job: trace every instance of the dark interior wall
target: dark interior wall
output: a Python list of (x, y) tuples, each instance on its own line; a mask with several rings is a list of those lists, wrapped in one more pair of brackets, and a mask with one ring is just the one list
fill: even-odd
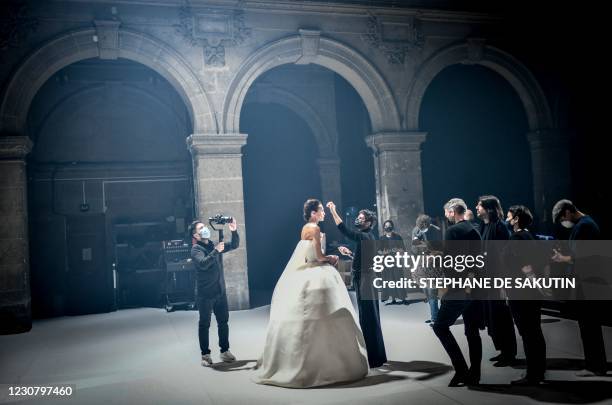
[(341, 165), (342, 203), (344, 210), (352, 206), (358, 209), (365, 208), (375, 208), (376, 202), (376, 187), (375, 182), (372, 150), (368, 148), (365, 140), (367, 136), (371, 134), (371, 127), (368, 112), (360, 97), (351, 85), (344, 79), (336, 74), (335, 81), (337, 125), (339, 138), (338, 149)]
[(503, 209), (515, 204), (523, 204), (533, 208), (533, 189), (530, 151), (526, 137), (528, 127), (523, 106), (517, 94), (506, 80), (488, 68), (477, 66), (456, 65), (447, 68), (435, 77), (425, 93), (420, 114), (420, 127), (429, 133), (423, 147), (422, 158), (425, 213), (433, 217), (443, 217), (442, 205), (452, 197), (463, 198), (474, 213), (478, 195), (494, 194), (501, 200)]
[(243, 152), (243, 169), (246, 228), (248, 252), (249, 285), (251, 292), (251, 301), (253, 305), (268, 300), (277, 281), (300, 238), (301, 229), (304, 223), (302, 211), (304, 201), (309, 198), (320, 198), (320, 180), (316, 161), (318, 153), (314, 138), (307, 124), (292, 111), (278, 104), (249, 104), (242, 108), (240, 130), (248, 134), (248, 140)]
[(604, 238), (612, 238), (612, 218), (608, 205), (612, 195), (612, 189), (601, 180), (607, 169), (606, 164), (609, 153), (608, 127), (609, 105), (605, 97), (609, 87), (609, 65), (602, 53), (607, 47), (609, 17), (603, 8), (578, 7), (572, 2), (547, 2), (505, 1), (496, 3), (496, 12), (505, 18), (498, 28), (502, 35), (495, 40), (494, 44), (512, 54), (528, 67), (544, 90), (551, 108), (555, 124), (570, 140), (571, 190), (568, 196), (581, 210), (593, 216), (599, 224)]
[[(85, 60), (62, 69), (46, 82), (35, 97), (28, 118), (28, 127), (35, 145), (28, 161), (32, 296), (33, 313), (37, 317), (109, 310), (109, 290), (112, 286), (112, 262), (119, 273), (159, 268), (160, 240), (184, 238), (184, 229), (192, 215), (192, 198), (191, 160), (184, 140), (191, 132), (190, 117), (180, 97), (168, 82), (150, 68), (122, 59), (115, 61)], [(133, 257), (130, 266), (117, 260), (118, 249), (124, 257)], [(150, 280), (140, 286), (142, 290), (160, 290)], [(145, 299), (149, 303), (158, 302), (158, 292)], [(107, 291), (103, 296), (88, 290), (93, 287)]]

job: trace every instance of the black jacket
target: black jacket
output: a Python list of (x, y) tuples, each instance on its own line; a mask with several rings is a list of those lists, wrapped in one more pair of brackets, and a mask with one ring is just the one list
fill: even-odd
[(355, 231), (347, 228), (343, 221), (337, 226), (339, 230), (344, 236), (353, 241), (357, 242), (356, 247), (354, 253), (354, 257), (352, 265), (352, 269), (356, 272), (361, 273), (362, 254), (362, 250), (361, 241), (376, 240), (370, 229), (363, 231)]
[(198, 242), (192, 246), (191, 253), (191, 257), (197, 272), (197, 278), (198, 296), (201, 298), (214, 298), (225, 293), (226, 289), (223, 270), (221, 260), (221, 254), (238, 248), (239, 244), (239, 237), (237, 231), (233, 231), (230, 243), (226, 243), (224, 251), (220, 253), (214, 248), (216, 244), (209, 240), (207, 244)]

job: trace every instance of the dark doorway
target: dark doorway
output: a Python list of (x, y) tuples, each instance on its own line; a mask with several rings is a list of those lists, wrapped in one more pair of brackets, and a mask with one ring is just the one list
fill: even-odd
[(425, 212), (433, 217), (442, 217), (442, 205), (452, 197), (463, 198), (473, 211), (479, 195), (492, 194), (500, 198), (504, 209), (515, 204), (523, 204), (533, 208), (533, 193), (530, 149), (526, 137), (528, 126), (522, 102), (510, 84), (502, 77), (490, 69), (479, 66), (454, 65), (445, 69), (432, 81), (425, 94), (420, 111), (420, 127), (429, 134), (423, 147), (422, 162)]
[(278, 104), (262, 104), (255, 103), (245, 106), (241, 115), (241, 130), (249, 135), (244, 151), (243, 166), (247, 245), (248, 251), (249, 286), (251, 294), (251, 305), (255, 306), (268, 303), (277, 280), (300, 238), (300, 232), (304, 222), (302, 215), (303, 203), (308, 197), (321, 198), (320, 181), (316, 160), (318, 155), (315, 140), (307, 124), (292, 111)]
[(115, 308), (113, 274), (110, 270), (109, 256), (107, 252), (106, 227), (106, 220), (104, 215), (94, 215), (90, 216), (67, 217), (67, 250), (68, 254), (67, 269), (67, 302), (68, 314), (73, 315), (107, 312)]

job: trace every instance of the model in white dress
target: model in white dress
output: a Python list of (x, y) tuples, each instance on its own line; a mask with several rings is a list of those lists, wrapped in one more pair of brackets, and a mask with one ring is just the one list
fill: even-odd
[[(276, 286), (273, 294), (266, 340), (263, 354), (258, 363), (257, 383), (296, 388), (312, 387), (357, 380), (366, 376), (368, 372), (367, 354), (364, 339), (353, 307), (344, 283), (338, 271), (330, 263), (337, 263), (337, 256), (323, 256), (321, 249), (321, 235), (317, 222), (322, 221), (325, 215), (320, 201), (311, 213), (308, 224), (303, 227), (302, 236)], [(310, 202), (319, 200), (308, 200), (304, 208)]]

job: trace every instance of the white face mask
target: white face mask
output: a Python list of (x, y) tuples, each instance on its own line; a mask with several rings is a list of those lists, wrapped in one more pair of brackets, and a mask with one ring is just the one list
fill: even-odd
[(573, 222), (566, 220), (562, 221), (561, 220), (561, 225), (566, 228), (570, 229), (571, 228), (575, 225)]
[(199, 233), (202, 238), (205, 239), (209, 239), (211, 235), (210, 229), (206, 226), (202, 228)]

